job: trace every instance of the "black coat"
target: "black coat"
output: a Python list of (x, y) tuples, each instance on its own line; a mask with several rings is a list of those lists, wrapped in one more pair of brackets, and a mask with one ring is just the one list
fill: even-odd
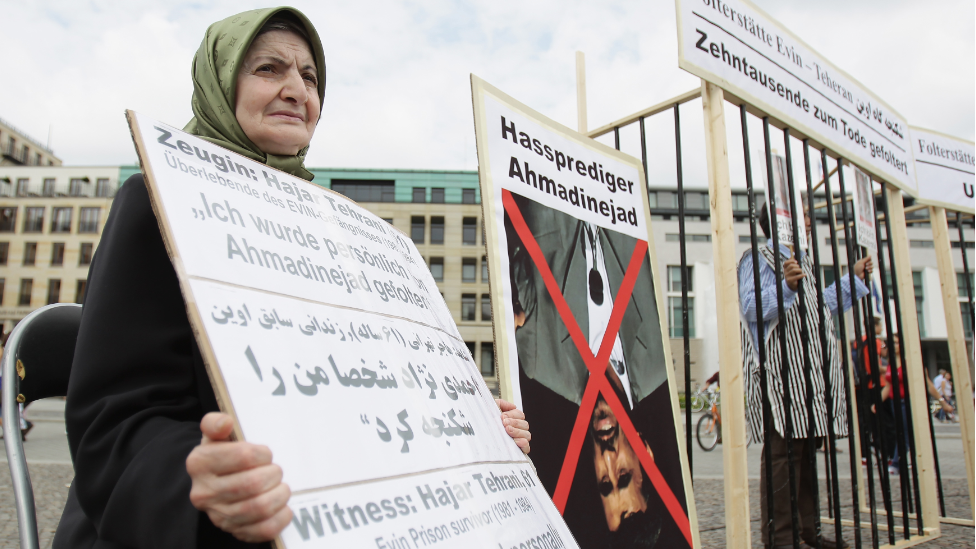
[(176, 273), (167, 254), (141, 173), (130, 177), (117, 193), (89, 274), (80, 330), (71, 373), (66, 408), (66, 425), (75, 474), (54, 543), (54, 548), (177, 548), (250, 546), (217, 529), (205, 514), (196, 510), (189, 501), (191, 483), (184, 461), (201, 439), (199, 423), (205, 414), (219, 409), (190, 325)]

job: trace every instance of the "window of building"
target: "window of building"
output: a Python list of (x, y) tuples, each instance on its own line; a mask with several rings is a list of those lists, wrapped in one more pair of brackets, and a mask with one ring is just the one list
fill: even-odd
[(67, 207), (57, 207), (52, 208), (51, 229), (51, 233), (71, 233), (71, 220), (73, 208)]
[(926, 337), (926, 334), (923, 311), (924, 293), (922, 282), (922, 271), (913, 271), (913, 282), (916, 308), (919, 330), (919, 334), (922, 338)]
[(45, 178), (43, 181), (42, 191), (42, 195), (46, 197), (51, 197), (55, 196), (55, 190), (56, 178)]
[(445, 188), (431, 188), (431, 203), (445, 203)]
[(24, 244), (23, 266), (35, 266), (36, 260), (37, 242), (28, 242)]
[(41, 153), (36, 153), (34, 159), (33, 165), (41, 165), (42, 157)]
[[(968, 299), (966, 277), (964, 272), (957, 272), (957, 290), (960, 298)], [(970, 283), (970, 288), (976, 290), (976, 286), (973, 285), (973, 282), (971, 278)]]
[(477, 218), (473, 217), (463, 217), (462, 242), (463, 245), (476, 245), (477, 239)]
[[(673, 338), (680, 338), (684, 336), (683, 327), (681, 288), (682, 282), (682, 270), (680, 266), (668, 265), (667, 270), (668, 317), (669, 335)], [(694, 339), (695, 335), (693, 275), (693, 266), (687, 266), (684, 271), (687, 277), (688, 293), (688, 303), (689, 337)]]
[(395, 202), (395, 183), (391, 180), (351, 180), (333, 179), (331, 182), (331, 187), (333, 191), (340, 193), (357, 202)]
[(422, 187), (413, 187), (412, 192), (412, 202), (417, 203), (426, 203), (426, 188)]
[[(669, 333), (671, 338), (683, 338), (683, 319), (682, 314), (683, 310), (680, 296), (669, 296), (668, 299), (669, 306), (668, 311)], [(695, 338), (694, 312), (694, 298), (689, 295), (688, 302), (689, 338)]]
[(18, 304), (20, 306), (30, 306), (31, 302), (33, 283), (33, 279), (21, 279), (20, 292), (19, 291)]
[(648, 194), (649, 208), (653, 209), (658, 207), (657, 204), (657, 191), (649, 191)]
[[(711, 234), (687, 234), (686, 232), (685, 239), (686, 243), (691, 242), (711, 242)], [(680, 242), (680, 233), (666, 233), (666, 238), (664, 239), (668, 242)]]
[(481, 279), (482, 283), (489, 283), (489, 278), (488, 263), (486, 257), (487, 256), (482, 256), (481, 265), (482, 263), (482, 268)]
[(930, 240), (910, 240), (909, 243), (910, 247), (915, 248), (934, 248), (934, 241)]
[(824, 288), (828, 288), (834, 281), (834, 277), (835, 273), (833, 265), (826, 265), (821, 267), (822, 271), (822, 275), (821, 277)]
[(47, 304), (52, 304), (60, 302), (61, 286), (61, 279), (49, 279), (48, 290)]
[[(682, 270), (681, 266), (676, 266), (670, 265), (668, 268), (668, 291), (680, 293), (682, 290)], [(692, 276), (694, 266), (685, 266), (687, 267), (683, 270), (688, 273), (688, 283), (687, 281), (689, 295), (693, 291)]]
[(64, 259), (65, 244), (56, 242), (52, 244), (52, 251), (51, 266), (59, 266), (63, 265)]
[(425, 240), (426, 224), (425, 216), (411, 216), (411, 238), (415, 244), (423, 244)]
[(393, 224), (393, 218), (380, 218), (387, 223), (392, 226)]
[(445, 228), (444, 217), (440, 216), (431, 217), (431, 233), (430, 244), (444, 244)]
[(14, 232), (15, 230), (17, 211), (17, 207), (4, 207), (0, 209), (0, 232)]
[(732, 208), (734, 212), (748, 213), (749, 209), (748, 204), (748, 195), (736, 194), (732, 194)]
[(462, 189), (462, 204), (476, 204), (476, 198), (475, 189)]
[(86, 290), (87, 281), (83, 279), (78, 279), (76, 283), (76, 294), (75, 303), (79, 304), (83, 303)]
[(685, 192), (685, 208), (693, 210), (702, 210), (709, 209), (707, 194), (699, 192)]
[(78, 227), (78, 233), (97, 233), (99, 228), (100, 208), (96, 207), (84, 207), (80, 209), (80, 217)]
[(472, 283), (476, 282), (477, 270), (477, 260), (474, 258), (462, 258), (462, 282), (468, 283)]
[(23, 232), (28, 233), (39, 233), (43, 231), (44, 207), (27, 207), (25, 210), (25, 216)]
[[(972, 249), (976, 248), (976, 242), (972, 241), (966, 241), (965, 244), (967, 249)], [(951, 241), (951, 247), (954, 248), (961, 248), (962, 246), (960, 242), (958, 241)]]
[(9, 252), (9, 242), (0, 242), (0, 265), (7, 265)]
[(964, 338), (971, 341), (973, 340), (973, 314), (969, 306), (970, 305), (968, 301), (960, 301), (960, 312), (962, 316), (962, 322), (964, 333)]
[(483, 376), (494, 376), (495, 370), (493, 344), (492, 342), (481, 342), (481, 372)]
[(476, 294), (462, 294), (461, 305), (461, 321), (474, 321), (476, 318)]
[[(925, 292), (922, 286), (922, 271), (912, 271), (912, 282), (915, 288), (915, 312), (918, 316), (918, 331), (920, 337), (925, 337), (925, 316), (922, 307), (925, 301)], [(888, 288), (888, 296), (893, 296), (895, 289), (891, 282), (891, 270), (885, 273), (885, 284)]]
[(29, 190), (29, 178), (18, 178), (16, 185), (16, 192), (17, 196), (22, 197), (28, 196)]
[(474, 361), (475, 353), (475, 342), (472, 342), (466, 341), (465, 344), (469, 351), (470, 356)]
[(5, 289), (5, 278), (0, 278), (0, 306), (4, 305), (3, 304)]
[(678, 205), (677, 203), (678, 199), (677, 193), (668, 191), (657, 191), (657, 207), (663, 209), (677, 209)]
[(98, 178), (96, 184), (96, 197), (109, 197), (111, 192), (109, 185), (109, 178)]
[(79, 256), (79, 266), (86, 266), (91, 264), (93, 256), (93, 243), (81, 243), (80, 247)]
[[(918, 327), (919, 337), (925, 337), (925, 316), (922, 307), (925, 302), (925, 291), (922, 287), (922, 271), (912, 271), (912, 284), (915, 290), (915, 312), (918, 318)], [(891, 281), (891, 271), (886, 271), (884, 277), (885, 285), (888, 289), (888, 297), (894, 296), (895, 288)]]
[(433, 277), (435, 281), (439, 282), (443, 282), (444, 276), (444, 257), (430, 257), (430, 270)]
[(69, 196), (75, 197), (82, 196), (83, 183), (86, 181), (82, 178), (71, 178), (69, 182)]
[(481, 294), (481, 321), (491, 321), (491, 309), (490, 298), (489, 294)]

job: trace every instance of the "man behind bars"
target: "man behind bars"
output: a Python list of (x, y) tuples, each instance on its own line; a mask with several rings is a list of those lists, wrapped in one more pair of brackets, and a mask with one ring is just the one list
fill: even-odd
[[(765, 450), (762, 455), (761, 487), (762, 540), (766, 548), (793, 547), (789, 475), (789, 468), (794, 466), (797, 482), (796, 491), (802, 549), (816, 544), (815, 524), (818, 504), (813, 495), (813, 473), (810, 469), (810, 454), (828, 434), (828, 421), (826, 391), (823, 373), (817, 297), (812, 258), (800, 249), (798, 261), (782, 241), (779, 247), (783, 274), (781, 292), (785, 314), (785, 331), (780, 329), (773, 255), (774, 245), (770, 237), (770, 218), (767, 206), (763, 205), (760, 216), (760, 224), (768, 243), (759, 248), (762, 316), (764, 323), (763, 342), (766, 358), (765, 364), (773, 428), (770, 433), (773, 502), (767, 502)], [(759, 340), (752, 251), (748, 250), (741, 259), (738, 268), (739, 295), (742, 320), (749, 336), (743, 338), (743, 357), (748, 403), (753, 440), (763, 440), (762, 399), (757, 344)], [(841, 364), (838, 347), (828, 338), (827, 354), (828, 358), (834, 435), (839, 438), (848, 436)], [(839, 300), (844, 312), (852, 306), (850, 277), (843, 277), (840, 286), (842, 297), (838, 300), (838, 284), (834, 283), (824, 291), (825, 333), (834, 334), (832, 315), (837, 314)], [(869, 256), (855, 263), (855, 292), (858, 300), (870, 292), (862, 281), (870, 274), (873, 266)], [(791, 396), (790, 415), (792, 422), (793, 459), (790, 465), (787, 455), (786, 413), (783, 395), (787, 389)], [(808, 336), (805, 342), (801, 337), (801, 319), (798, 298), (801, 284), (804, 290)], [(784, 389), (780, 338), (786, 338), (788, 374), (788, 384)], [(773, 506), (774, 540), (768, 539), (769, 504)], [(835, 540), (824, 538), (821, 543), (824, 549), (837, 548)], [(805, 372), (803, 348), (808, 348), (811, 369)], [(812, 403), (814, 424), (811, 432), (808, 414), (808, 400)], [(807, 395), (807, 375), (812, 383), (812, 395)], [(806, 230), (810, 229), (810, 218), (806, 216)], [(840, 547), (845, 548), (849, 545), (841, 541)]]

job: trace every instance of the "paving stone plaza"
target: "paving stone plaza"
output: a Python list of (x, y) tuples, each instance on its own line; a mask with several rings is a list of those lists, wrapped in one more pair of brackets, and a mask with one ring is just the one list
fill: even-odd
[[(50, 548), (73, 475), (63, 421), (63, 401), (58, 398), (35, 402), (26, 413), (35, 423), (25, 447), (28, 457), (38, 513), (41, 548)], [(695, 444), (693, 451), (695, 493), (703, 549), (725, 547), (724, 506), (721, 445), (711, 452), (704, 452)], [(947, 516), (966, 518), (971, 511), (966, 485), (965, 467), (958, 424), (935, 424), (942, 474)], [(5, 470), (0, 480), (0, 549), (18, 548), (17, 521), (9, 475)], [(749, 449), (749, 465), (752, 536), (754, 547), (761, 547), (759, 525), (759, 468), (761, 445), (752, 445)], [(943, 524), (941, 538), (919, 545), (928, 548), (959, 548), (974, 547), (974, 528)], [(840, 489), (842, 497), (851, 493), (847, 443), (843, 442), (838, 446), (844, 453), (838, 456), (841, 464)], [(826, 483), (822, 479), (820, 492), (823, 510), (827, 507)], [(851, 501), (842, 500), (842, 512), (850, 515)], [(847, 528), (844, 538), (853, 542), (853, 531)], [(833, 534), (833, 526), (825, 525), (825, 532)], [(864, 547), (870, 547), (869, 537), (865, 537)], [(895, 508), (901, 508), (895, 493)], [(821, 456), (819, 469), (823, 471), (823, 460)], [(870, 536), (870, 530), (864, 529), (864, 536)]]

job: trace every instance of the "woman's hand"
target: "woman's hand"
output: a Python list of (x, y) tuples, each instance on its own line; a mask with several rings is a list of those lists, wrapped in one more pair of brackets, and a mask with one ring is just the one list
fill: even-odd
[(192, 481), (190, 500), (198, 510), (206, 512), (212, 522), (219, 528), (246, 542), (261, 542), (273, 540), (291, 521), (292, 513), (287, 504), (291, 494), (289, 486), (282, 483), (282, 469), (272, 462), (272, 453), (268, 447), (244, 442), (233, 442), (229, 440), (232, 430), (231, 416), (220, 413), (208, 413), (201, 422), (202, 440), (186, 459), (186, 467)]
[(501, 417), (507, 433), (513, 438), (518, 446), (525, 454), (529, 454), (530, 450), (531, 433), (523, 412), (517, 409), (515, 405), (507, 401), (500, 399), (495, 399), (496, 404), (502, 412)]

